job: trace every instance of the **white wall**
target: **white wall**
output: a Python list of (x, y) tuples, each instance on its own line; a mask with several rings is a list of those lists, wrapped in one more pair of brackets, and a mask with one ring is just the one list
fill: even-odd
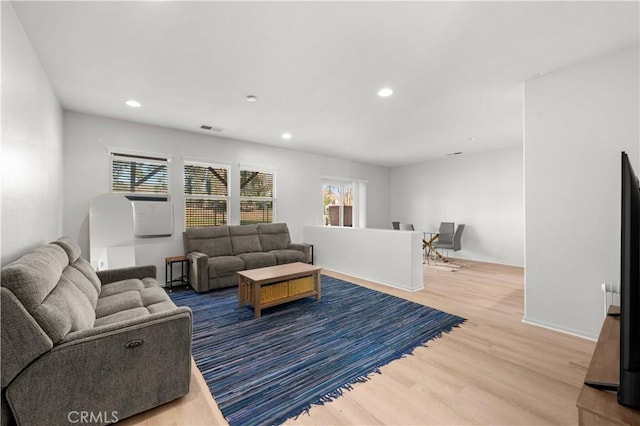
[[(64, 112), (65, 143), (65, 173), (64, 234), (76, 239), (87, 255), (89, 238), (88, 213), (89, 202), (93, 197), (109, 191), (109, 158), (106, 148), (111, 147), (166, 154), (172, 157), (171, 178), (171, 199), (174, 205), (174, 236), (166, 238), (137, 239), (136, 259), (138, 264), (157, 264), (159, 281), (164, 281), (164, 257), (183, 254), (182, 235), (184, 225), (182, 165), (183, 158), (231, 165), (232, 183), (238, 172), (238, 164), (272, 167), (276, 169), (277, 182), (276, 221), (288, 223), (293, 242), (302, 242), (302, 225), (322, 225), (323, 206), (321, 176), (328, 176), (367, 180), (367, 221), (369, 226), (381, 227), (389, 222), (388, 195), (389, 170), (385, 168), (240, 141), (220, 138), (74, 112)], [(240, 222), (232, 211), (231, 224)]]
[(304, 241), (314, 245), (314, 258), (317, 265), (353, 276), (409, 291), (417, 291), (423, 289), (422, 234), (418, 232), (342, 227), (312, 226), (304, 226)]
[(2, 169), (1, 198), (1, 262), (4, 266), (30, 249), (59, 238), (62, 227), (62, 179), (63, 173), (62, 110), (37, 57), (15, 14), (10, 1), (1, 1), (2, 81), (2, 130), (1, 159)]
[(391, 169), (390, 177), (391, 197), (391, 218), (395, 221), (414, 224), (416, 230), (437, 232), (440, 222), (449, 221), (466, 224), (462, 237), (462, 251), (448, 253), (453, 257), (520, 266), (524, 265), (523, 169), (522, 148), (509, 149), (475, 154), (457, 156)]
[(549, 74), (525, 84), (525, 168), (526, 220), (525, 321), (593, 338), (598, 336), (603, 318), (601, 282), (619, 285), (620, 230), (620, 151), (627, 150), (636, 171), (640, 170), (639, 97), (638, 47)]

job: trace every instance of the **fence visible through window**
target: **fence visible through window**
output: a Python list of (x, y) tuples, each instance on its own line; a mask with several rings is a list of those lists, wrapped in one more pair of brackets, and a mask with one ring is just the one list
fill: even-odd
[(205, 226), (218, 226), (227, 224), (227, 202), (222, 200), (185, 199), (185, 224), (186, 228)]
[(275, 177), (275, 173), (250, 170), (240, 170), (240, 224), (272, 223), (274, 221)]
[(340, 226), (351, 227), (353, 224), (353, 209), (354, 193), (352, 184), (334, 183), (323, 185), (323, 200), (324, 206), (323, 221), (326, 226)]
[(269, 223), (273, 222), (273, 203), (270, 201), (241, 201), (240, 206), (241, 210), (240, 215), (240, 222), (242, 225), (246, 224)]
[(185, 228), (205, 226), (214, 226), (227, 225), (229, 208), (228, 202), (229, 196), (228, 167), (194, 163), (186, 163), (184, 167), (185, 220)]

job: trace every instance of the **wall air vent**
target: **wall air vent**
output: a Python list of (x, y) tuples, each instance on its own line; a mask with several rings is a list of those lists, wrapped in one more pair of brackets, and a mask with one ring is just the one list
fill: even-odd
[(223, 129), (219, 127), (217, 127), (206, 125), (201, 125), (200, 128), (201, 129), (209, 131), (218, 132), (218, 133), (223, 131)]

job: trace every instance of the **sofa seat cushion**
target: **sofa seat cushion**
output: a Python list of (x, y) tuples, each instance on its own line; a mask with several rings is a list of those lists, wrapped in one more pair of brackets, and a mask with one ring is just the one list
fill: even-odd
[(96, 320), (93, 326), (100, 326), (134, 318), (145, 316), (155, 313), (175, 308), (175, 304), (170, 299), (164, 290), (158, 286), (156, 280), (152, 278), (144, 278), (143, 280), (135, 279), (130, 279), (116, 282), (105, 285), (98, 301), (96, 308)]
[(143, 307), (136, 308), (125, 310), (118, 312), (96, 319), (94, 327), (98, 327), (111, 324), (142, 317), (151, 315), (148, 309)]
[(132, 290), (139, 291), (146, 287), (141, 280), (137, 279), (127, 279), (127, 280), (112, 282), (114, 283), (104, 284), (102, 287), (100, 295), (101, 298), (108, 297), (117, 294)]
[(170, 301), (170, 299), (166, 292), (162, 288), (158, 286), (144, 288), (140, 293), (141, 299), (144, 306), (147, 307), (159, 303)]
[(301, 262), (306, 263), (306, 257), (304, 253), (297, 250), (284, 249), (282, 250), (273, 250), (269, 252), (272, 253), (276, 256), (277, 264), (283, 264), (297, 262)]
[(245, 262), (241, 258), (234, 256), (218, 256), (220, 257), (209, 258), (208, 263), (208, 270), (209, 278), (216, 278), (234, 274), (237, 272), (245, 269)]
[(168, 310), (175, 309), (176, 305), (171, 301), (166, 301), (158, 303), (157, 303), (147, 306), (147, 308), (150, 314), (161, 312)]
[(139, 291), (131, 290), (109, 296), (99, 298), (96, 308), (96, 318), (100, 318), (106, 316), (111, 315), (118, 312), (140, 307), (144, 307)]
[(253, 269), (277, 265), (277, 260), (275, 254), (271, 253), (259, 252), (255, 252), (253, 253), (247, 253), (241, 254), (237, 256), (243, 260), (246, 266), (246, 269)]

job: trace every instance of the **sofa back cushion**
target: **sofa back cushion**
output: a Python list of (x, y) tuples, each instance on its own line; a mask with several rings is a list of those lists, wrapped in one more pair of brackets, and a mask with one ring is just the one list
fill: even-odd
[(51, 243), (62, 247), (66, 254), (69, 260), (69, 264), (73, 264), (75, 262), (80, 258), (81, 254), (81, 250), (78, 244), (69, 237), (64, 236)]
[(196, 227), (187, 229), (183, 235), (186, 252), (202, 252), (210, 257), (223, 256), (229, 256), (233, 255), (228, 226), (211, 226), (207, 227)]
[(51, 339), (54, 344), (63, 339), (69, 332), (91, 328), (95, 320), (95, 305), (98, 297), (98, 293), (93, 284), (79, 271), (69, 265), (69, 257), (63, 248), (55, 244), (50, 244), (33, 251), (3, 268), (1, 280), (2, 286), (10, 290)]
[(97, 292), (98, 297), (101, 292), (102, 286), (101, 282), (96, 273), (96, 272), (87, 260), (80, 256), (71, 266), (81, 272), (89, 281), (93, 285)]
[(2, 286), (7, 288), (13, 293), (29, 312), (44, 301), (49, 294), (56, 286), (64, 270), (69, 265), (69, 258), (63, 249), (56, 245), (51, 244), (36, 249), (3, 268), (1, 278)]
[(257, 225), (257, 228), (261, 245), (264, 251), (279, 250), (288, 249), (290, 245), (290, 237), (288, 228), (286, 223), (281, 223), (269, 224), (263, 223)]
[[(78, 244), (69, 237), (64, 236), (51, 243), (61, 246), (68, 256), (70, 265), (78, 270), (89, 280), (96, 290), (99, 296), (101, 289), (101, 283), (95, 271), (88, 261), (81, 257), (81, 250)], [(93, 303), (93, 304), (95, 308), (95, 303)]]
[(85, 294), (78, 286), (71, 275), (76, 275), (80, 272), (72, 268), (67, 268), (67, 271), (73, 271), (72, 274), (64, 274), (54, 289), (41, 304), (36, 306), (31, 312), (31, 314), (49, 336), (54, 343), (61, 341), (68, 333), (92, 328), (95, 321), (95, 308)]
[[(73, 284), (79, 289), (89, 302), (92, 310), (95, 310), (99, 296), (98, 292), (93, 284), (80, 270), (76, 268), (75, 264), (67, 267), (63, 272), (60, 281), (67, 280)], [(58, 286), (60, 284), (59, 280)]]
[(245, 253), (258, 252), (263, 252), (258, 234), (256, 225), (238, 225), (229, 227), (229, 233), (231, 238), (231, 242), (234, 256)]

